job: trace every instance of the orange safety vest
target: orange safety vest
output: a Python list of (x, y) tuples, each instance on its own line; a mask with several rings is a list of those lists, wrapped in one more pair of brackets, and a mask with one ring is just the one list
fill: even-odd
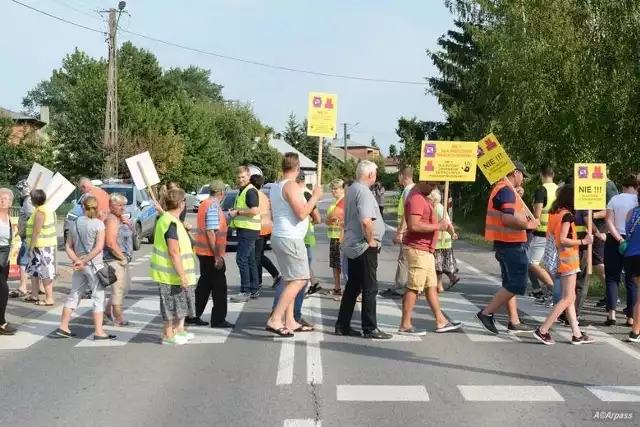
[(270, 202), (268, 198), (264, 192), (258, 190), (259, 196), (259, 204), (261, 225), (260, 236), (271, 235), (273, 226), (272, 222), (270, 206)]
[[(197, 228), (191, 230), (191, 232), (195, 238), (195, 254), (203, 256), (213, 256), (215, 255), (209, 244), (206, 227), (206, 215), (207, 211), (214, 202), (214, 199), (207, 199), (200, 204), (197, 216)], [(227, 238), (227, 222), (218, 202), (217, 204), (219, 215), (219, 228), (215, 233), (216, 236), (215, 247), (220, 256), (224, 256), (226, 252)]]
[[(579, 248), (578, 246), (574, 246), (570, 247), (566, 246), (562, 246), (560, 242), (562, 226), (562, 219), (566, 213), (570, 213), (567, 209), (563, 209), (557, 213), (549, 215), (549, 220), (547, 230), (547, 236), (553, 234), (558, 252), (558, 273), (565, 273), (574, 272), (580, 269)], [(571, 223), (571, 226), (569, 234), (570, 238), (577, 239), (577, 233), (575, 223)]]
[[(493, 201), (496, 195), (506, 184), (502, 181), (495, 186), (490, 195), (487, 209), (485, 233), (485, 240), (490, 241), (495, 241), (511, 243), (527, 243), (527, 235), (526, 230), (518, 230), (507, 227), (502, 220), (502, 212), (494, 208)], [(521, 218), (525, 218), (525, 208), (522, 200), (518, 197), (513, 189), (510, 190), (514, 192), (515, 198), (515, 203), (503, 204), (503, 208), (513, 208), (515, 216)]]

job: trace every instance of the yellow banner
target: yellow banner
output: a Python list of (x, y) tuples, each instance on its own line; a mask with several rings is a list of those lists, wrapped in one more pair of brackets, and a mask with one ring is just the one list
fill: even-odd
[(504, 149), (499, 143), (495, 135), (491, 134), (482, 139), (478, 144), (477, 155), (477, 162), (478, 166), (489, 182), (492, 186), (496, 182), (515, 170), (517, 168)]
[(574, 165), (574, 207), (578, 210), (601, 210), (606, 209), (606, 185), (607, 181), (606, 170), (606, 164), (593, 164), (582, 163)]
[(464, 182), (475, 182), (476, 172), (477, 154), (478, 142), (446, 141), (423, 141), (422, 145), (420, 163), (420, 181), (441, 181)]
[(312, 136), (335, 138), (336, 135), (337, 117), (337, 108), (338, 98), (336, 94), (329, 94), (312, 92), (309, 94), (308, 115), (308, 120), (307, 135)]

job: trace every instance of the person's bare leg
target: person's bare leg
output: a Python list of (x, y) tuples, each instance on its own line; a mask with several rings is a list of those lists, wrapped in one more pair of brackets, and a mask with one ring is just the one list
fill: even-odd
[(552, 287), (554, 282), (550, 275), (545, 269), (538, 265), (533, 264), (529, 264), (528, 268), (530, 272), (532, 272), (545, 286)]
[[(556, 321), (560, 314), (566, 311), (567, 319), (571, 326), (571, 320), (570, 315), (573, 314), (573, 321), (575, 322), (575, 326), (577, 329), (577, 323), (574, 304), (575, 298), (575, 293), (576, 275), (575, 275), (561, 277), (562, 295), (560, 300), (553, 308), (548, 316), (540, 327), (540, 332), (546, 334)], [(574, 309), (572, 313), (568, 310), (569, 306), (574, 307)], [(576, 336), (580, 336), (579, 332)]]
[(508, 316), (510, 322), (515, 325), (520, 324), (520, 320), (517, 308), (517, 301), (515, 295), (514, 295), (508, 300), (507, 304), (507, 308)]
[(412, 313), (418, 297), (418, 292), (414, 290), (410, 289), (406, 289), (403, 298), (402, 310), (402, 314), (400, 328), (402, 330), (406, 330), (412, 328)]
[(29, 280), (28, 274), (26, 272), (26, 267), (20, 266), (20, 282), (17, 290), (24, 294), (28, 293), (27, 292), (27, 288)]
[(38, 277), (31, 277), (31, 298), (39, 299), (40, 280)]
[(447, 319), (443, 314), (440, 308), (439, 303), (438, 291), (437, 287), (428, 287), (425, 291), (426, 298), (429, 306), (434, 314), (436, 323), (436, 328), (440, 328), (445, 326), (449, 323)]
[[(275, 308), (267, 321), (267, 326), (276, 330), (283, 328), (285, 324), (282, 319), (285, 315), (285, 311), (291, 306), (290, 316), (293, 318), (293, 304), (296, 296), (305, 285), (306, 280), (294, 280), (296, 281), (284, 282), (285, 287), (281, 295)], [(293, 323), (295, 323), (294, 319)]]
[(443, 276), (444, 275), (441, 274), (437, 275), (437, 292), (440, 293), (444, 291), (443, 284)]
[(102, 312), (94, 312), (93, 314), (94, 328), (94, 335), (97, 336), (105, 336), (107, 335), (104, 330), (103, 327), (104, 313)]
[(481, 312), (485, 315), (490, 315), (495, 313), (508, 303), (509, 301), (514, 295), (505, 289), (501, 288), (490, 302)]
[(174, 329), (174, 325), (173, 321), (164, 321), (163, 324), (163, 339), (171, 339), (175, 336)]
[(176, 333), (180, 333), (184, 332), (185, 328), (184, 327), (185, 318), (180, 318), (182, 319), (176, 320), (173, 323), (174, 332)]
[(45, 302), (48, 304), (52, 304), (55, 302), (53, 296), (53, 280), (42, 280), (43, 286), (44, 286), (45, 296)]
[(60, 324), (60, 329), (65, 332), (70, 333), (69, 324), (73, 310), (73, 309), (65, 307), (62, 312)]
[(334, 286), (334, 290), (336, 291), (340, 291), (341, 289), (341, 275), (342, 273), (340, 268), (334, 268), (333, 270)]

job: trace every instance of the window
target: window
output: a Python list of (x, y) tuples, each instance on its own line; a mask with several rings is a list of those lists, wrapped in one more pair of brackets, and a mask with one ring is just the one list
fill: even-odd
[(227, 211), (232, 209), (233, 207), (238, 194), (237, 192), (232, 192), (234, 193), (228, 193), (226, 194), (221, 207), (223, 211)]
[(209, 185), (205, 185), (200, 189), (199, 194), (204, 195), (209, 195), (210, 190), (210, 186)]

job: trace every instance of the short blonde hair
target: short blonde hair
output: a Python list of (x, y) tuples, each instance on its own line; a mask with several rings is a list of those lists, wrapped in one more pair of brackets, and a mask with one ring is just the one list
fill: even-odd
[(344, 182), (343, 180), (338, 178), (339, 179), (333, 179), (335, 180), (331, 181), (329, 185), (331, 189), (339, 189), (344, 188)]
[(121, 203), (126, 205), (128, 201), (126, 197), (123, 194), (119, 193), (112, 193), (109, 198), (110, 205), (111, 204), (119, 204)]
[(11, 201), (13, 201), (14, 197), (13, 191), (8, 188), (0, 188), (0, 195), (4, 194), (8, 194)]
[(440, 191), (438, 188), (434, 188), (428, 197), (431, 200), (436, 204), (441, 203), (442, 199), (442, 196)]

